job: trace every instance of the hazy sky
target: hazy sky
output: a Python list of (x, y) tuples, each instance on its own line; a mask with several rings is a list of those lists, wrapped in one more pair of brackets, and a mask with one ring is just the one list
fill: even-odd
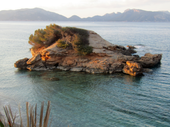
[(170, 0), (4, 0), (0, 5), (0, 10), (12, 10), (24, 8), (33, 8), (37, 7), (42, 8), (49, 11), (55, 12), (59, 14), (63, 15), (67, 17), (71, 17), (73, 15), (77, 15), (80, 17), (90, 17), (96, 15), (103, 15), (107, 13), (118, 12), (124, 12), (124, 10), (129, 9), (141, 9), (151, 11), (169, 11), (170, 13)]

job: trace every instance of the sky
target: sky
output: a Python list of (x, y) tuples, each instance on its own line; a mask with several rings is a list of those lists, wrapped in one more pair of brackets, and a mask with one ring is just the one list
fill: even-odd
[(69, 18), (70, 17), (74, 15), (76, 15), (82, 18), (91, 17), (96, 15), (100, 15), (101, 16), (107, 13), (111, 13), (115, 12), (115, 13), (119, 12), (123, 12), (127, 9), (140, 9), (150, 11), (169, 11), (170, 13), (170, 0), (4, 0), (0, 5), (0, 11), (3, 10), (13, 10), (25, 8), (34, 8), (36, 7), (44, 9), (48, 11), (54, 12), (60, 14)]

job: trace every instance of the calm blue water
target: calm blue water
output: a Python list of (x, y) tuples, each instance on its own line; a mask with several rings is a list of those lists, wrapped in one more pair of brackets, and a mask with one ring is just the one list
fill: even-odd
[[(31, 54), (29, 50), (31, 47), (28, 43), (29, 34), (33, 34), (36, 29), (43, 28), (53, 22), (0, 22), (0, 106), (9, 104), (13, 105), (13, 110), (17, 112), (17, 104), (20, 104), (24, 112), (26, 100), (32, 104), (38, 103), (39, 107), (42, 101), (47, 102), (49, 99), (52, 103), (51, 108), (51, 116), (53, 119), (52, 126), (57, 127), (123, 127), (166, 127), (170, 126), (170, 57), (169, 53), (170, 47), (170, 23), (138, 23), (94, 22), (54, 22), (57, 24), (63, 26), (73, 26), (92, 30), (98, 33), (105, 39), (112, 43), (125, 46), (128, 45), (135, 45), (139, 47), (138, 52), (139, 55), (143, 55), (147, 52), (156, 53), (163, 53), (162, 64), (156, 68), (153, 68), (153, 72), (142, 77), (132, 77), (128, 75), (120, 74), (107, 75), (97, 74), (95, 75), (83, 73), (56, 71), (39, 71), (41, 72), (20, 71), (13, 66), (16, 60), (27, 57), (31, 58)], [(60, 81), (49, 81), (45, 79), (49, 77), (56, 77), (60, 79)]]

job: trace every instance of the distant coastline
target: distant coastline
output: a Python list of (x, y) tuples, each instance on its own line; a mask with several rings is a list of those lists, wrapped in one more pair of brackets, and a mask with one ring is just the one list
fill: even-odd
[(170, 12), (166, 11), (148, 11), (136, 9), (129, 9), (125, 10), (123, 13), (114, 13), (106, 14), (102, 16), (98, 16), (98, 15), (91, 17), (85, 18), (81, 18), (75, 15), (74, 15), (69, 18), (66, 17), (62, 15), (52, 12), (44, 10), (40, 8), (35, 8), (31, 9), (26, 9), (10, 10), (6, 10), (0, 11), (0, 21), (98, 21), (121, 22), (170, 22)]

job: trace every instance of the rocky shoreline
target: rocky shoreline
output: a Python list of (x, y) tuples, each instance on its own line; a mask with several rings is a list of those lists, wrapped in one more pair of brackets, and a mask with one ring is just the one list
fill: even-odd
[[(58, 69), (66, 71), (70, 71), (81, 72), (79, 71), (96, 74), (97, 73), (123, 73), (135, 76), (143, 75), (144, 72), (148, 72), (151, 71), (147, 68), (151, 68), (155, 66), (161, 62), (162, 54), (152, 54), (148, 53), (141, 57), (137, 55), (133, 55), (133, 53), (136, 53), (133, 46), (128, 46), (128, 48), (126, 48), (122, 46), (112, 44), (105, 40), (99, 35), (93, 31), (88, 31), (89, 33), (89, 46), (93, 47), (93, 52), (87, 55), (83, 56), (78, 55), (75, 51), (71, 49), (67, 49), (59, 48), (56, 43), (55, 43), (48, 47), (47, 48), (43, 47), (42, 48), (36, 50), (32, 49), (31, 48), (32, 58), (26, 58), (19, 60), (15, 63), (14, 64), (15, 67), (21, 69), (26, 69), (31, 71), (50, 70)], [(70, 37), (66, 37), (67, 42), (69, 38)]]

